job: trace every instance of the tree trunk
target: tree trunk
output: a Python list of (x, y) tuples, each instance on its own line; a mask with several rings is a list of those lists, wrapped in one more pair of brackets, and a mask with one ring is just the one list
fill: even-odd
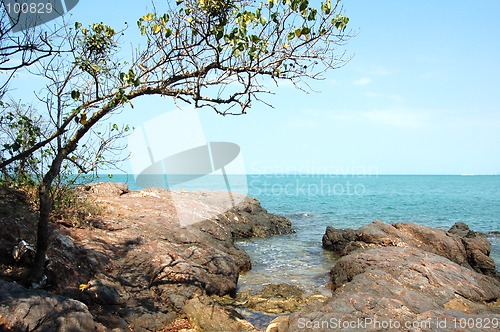
[(44, 274), (44, 270), (46, 259), (46, 255), (49, 245), (49, 223), (50, 213), (52, 209), (53, 202), (50, 193), (50, 189), (52, 182), (52, 180), (46, 184), (45, 177), (39, 188), (39, 204), (40, 206), (38, 223), (37, 228), (37, 241), (35, 258), (31, 269), (29, 278), (31, 282), (39, 282), (42, 278)]
[(39, 187), (39, 216), (37, 228), (37, 241), (35, 258), (30, 270), (30, 274), (27, 279), (32, 283), (36, 283), (41, 281), (44, 275), (44, 271), (47, 251), (49, 247), (49, 220), (53, 204), (53, 200), (50, 191), (54, 180), (59, 173), (61, 168), (62, 162), (67, 154), (67, 150), (61, 149), (54, 159), (49, 170), (45, 175)]

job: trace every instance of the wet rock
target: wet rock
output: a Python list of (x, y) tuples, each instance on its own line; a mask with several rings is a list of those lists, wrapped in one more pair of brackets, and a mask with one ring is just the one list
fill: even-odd
[(355, 230), (349, 229), (336, 229), (332, 226), (328, 226), (322, 240), (322, 244), (324, 249), (330, 250), (336, 252), (341, 252), (347, 245), (356, 240), (356, 234)]
[(318, 301), (325, 301), (328, 297), (318, 294), (307, 294), (305, 291), (294, 285), (286, 284), (270, 284), (263, 287), (261, 290), (254, 292), (249, 291), (239, 294), (238, 301), (244, 303), (244, 306), (249, 309), (272, 314), (280, 314), (289, 313), (297, 310), (302, 307), (307, 303)]
[(266, 286), (261, 290), (252, 294), (243, 294), (243, 298), (246, 302), (246, 307), (250, 309), (268, 313), (280, 314), (283, 313), (289, 313), (299, 309), (304, 302), (304, 291), (297, 287), (297, 286), (285, 284), (271, 284)]
[(261, 206), (259, 201), (254, 198), (247, 197), (236, 207), (237, 217), (242, 219), (233, 225), (233, 233), (236, 238), (265, 237), (283, 234), (289, 234), (294, 232), (290, 221), (284, 217), (271, 214)]
[(0, 280), (0, 330), (27, 331), (96, 331), (98, 324), (95, 322), (86, 305), (78, 301), (58, 295), (54, 295), (42, 290), (29, 290), (17, 284)]
[(213, 331), (236, 332), (259, 332), (256, 328), (249, 323), (235, 311), (228, 311), (208, 297), (203, 296), (190, 299), (185, 306), (185, 311), (193, 325), (200, 331)]
[(456, 222), (448, 231), (449, 233), (457, 235), (460, 237), (465, 238), (474, 238), (480, 236), (484, 237), (485, 236), (480, 233), (476, 232), (470, 229), (468, 225), (462, 222)]

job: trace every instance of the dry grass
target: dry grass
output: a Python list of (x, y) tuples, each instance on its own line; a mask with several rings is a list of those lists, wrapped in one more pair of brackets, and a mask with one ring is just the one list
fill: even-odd
[(52, 214), (52, 218), (57, 222), (69, 227), (75, 227), (79, 228), (92, 227), (94, 219), (103, 213), (103, 208), (96, 203), (76, 188), (72, 187), (55, 189), (54, 196), (54, 204)]
[[(103, 212), (103, 208), (93, 201), (86, 195), (76, 188), (72, 187), (54, 188), (53, 193), (54, 204), (51, 214), (52, 220), (67, 227), (76, 227), (80, 228), (91, 227), (93, 220)], [(39, 206), (38, 201), (38, 191), (36, 186), (23, 186), (18, 188), (14, 188), (0, 184), (0, 217), (25, 220), (36, 222), (38, 215)]]

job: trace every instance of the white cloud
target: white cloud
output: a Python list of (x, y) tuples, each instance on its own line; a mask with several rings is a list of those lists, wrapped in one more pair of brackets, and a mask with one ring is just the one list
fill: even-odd
[(367, 77), (361, 77), (360, 79), (356, 80), (353, 82), (355, 85), (364, 86), (370, 84), (372, 81), (373, 80)]

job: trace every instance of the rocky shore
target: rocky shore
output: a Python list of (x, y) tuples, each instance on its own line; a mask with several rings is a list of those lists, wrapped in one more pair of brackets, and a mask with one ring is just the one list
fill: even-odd
[[(323, 248), (335, 252), (339, 258), (330, 273), (331, 297), (310, 293), (293, 285), (269, 284), (257, 292), (236, 293), (239, 274), (251, 268), (251, 261), (248, 255), (233, 243), (237, 238), (262, 237), (293, 232), (291, 223), (284, 218), (268, 213), (257, 200), (246, 197), (237, 197), (241, 204), (229, 210), (221, 208), (222, 193), (206, 192), (183, 192), (176, 195), (175, 207), (170, 192), (158, 189), (129, 192), (124, 184), (99, 183), (82, 188), (82, 193), (97, 203), (104, 210), (98, 216), (86, 215), (91, 227), (79, 228), (67, 227), (59, 223), (52, 224), (52, 241), (47, 269), (48, 282), (44, 289), (30, 290), (15, 282), (26, 267), (27, 260), (15, 260), (12, 253), (22, 240), (33, 244), (35, 225), (33, 212), (28, 211), (21, 197), (14, 192), (7, 195), (0, 191), (0, 331), (206, 331), (211, 332), (270, 331), (407, 331), (491, 331), (500, 325), (500, 276), (490, 255), (490, 244), (484, 236), (459, 223), (447, 231), (408, 223), (387, 224), (377, 221), (356, 230), (328, 227), (323, 238)], [(211, 215), (208, 219), (183, 228), (175, 217), (178, 210), (198, 216)], [(249, 323), (252, 315), (259, 312), (268, 315), (260, 329)]]
[[(158, 189), (130, 192), (123, 184), (99, 183), (82, 189), (82, 194), (87, 195), (103, 207), (104, 211), (99, 217), (88, 216), (92, 226), (85, 228), (69, 228), (56, 224), (52, 224), (52, 241), (47, 269), (48, 283), (45, 290), (31, 291), (13, 282), (24, 267), (13, 260), (12, 252), (21, 239), (33, 244), (35, 223), (26, 216), (1, 216), (1, 263), (2, 279), (0, 283), (0, 330), (39, 331), (178, 331), (184, 328), (211, 331), (255, 331), (251, 325), (214, 301), (214, 297), (235, 296), (239, 273), (251, 269), (251, 261), (248, 255), (234, 245), (234, 239), (257, 236), (267, 236), (292, 232), (291, 223), (285, 218), (269, 214), (256, 199), (242, 198), (235, 209), (217, 211), (222, 193), (206, 192), (186, 192), (177, 198), (175, 209), (182, 208), (184, 213), (202, 213), (209, 210), (213, 218), (185, 227), (179, 225), (169, 191)], [(22, 204), (12, 200), (9, 204)]]
[(323, 238), (323, 247), (339, 254), (339, 259), (330, 272), (332, 297), (323, 303), (313, 303), (287, 317), (281, 318), (275, 322), (275, 331), (330, 331), (337, 328), (347, 331), (490, 331), (499, 328), (500, 312), (500, 279), (493, 260), (489, 257), (490, 245), (485, 237), (471, 230), (463, 223), (456, 224), (448, 231), (407, 223), (399, 223), (391, 225), (377, 221), (356, 230), (328, 227)]

